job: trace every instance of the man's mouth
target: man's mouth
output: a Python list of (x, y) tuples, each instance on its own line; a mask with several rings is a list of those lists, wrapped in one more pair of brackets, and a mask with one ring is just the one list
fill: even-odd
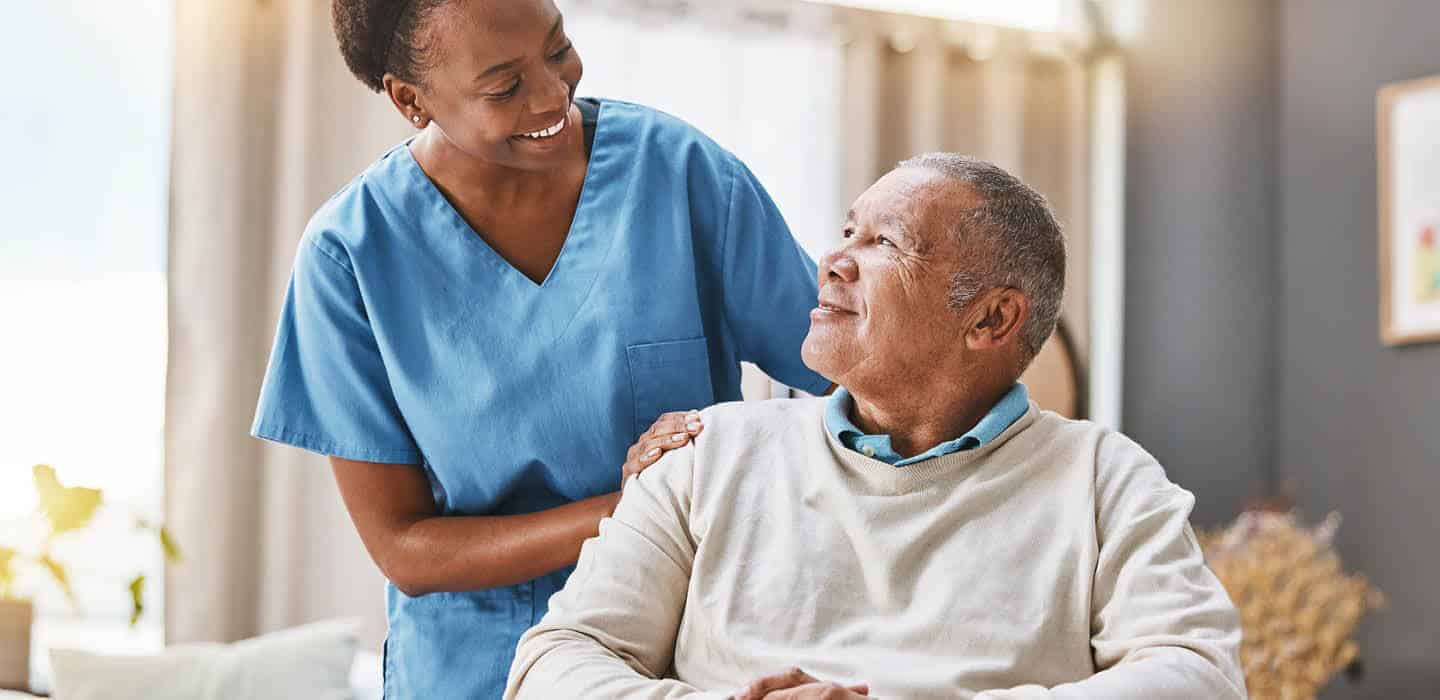
[(533, 132), (518, 134), (519, 137), (534, 140), (542, 140), (554, 137), (563, 131), (566, 127), (568, 123), (568, 114), (557, 123), (547, 128)]

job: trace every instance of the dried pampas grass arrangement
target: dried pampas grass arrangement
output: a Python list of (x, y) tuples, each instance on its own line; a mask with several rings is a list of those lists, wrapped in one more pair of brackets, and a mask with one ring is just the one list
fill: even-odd
[(1357, 659), (1359, 648), (1351, 637), (1360, 619), (1368, 611), (1383, 606), (1383, 597), (1363, 576), (1344, 573), (1332, 542), (1341, 518), (1333, 513), (1315, 528), (1304, 528), (1293, 513), (1253, 511), (1244, 513), (1231, 526), (1199, 536), (1208, 563), (1220, 579), (1240, 612), (1243, 632), (1241, 655), (1250, 695), (1257, 700), (1312, 700), (1331, 678)]

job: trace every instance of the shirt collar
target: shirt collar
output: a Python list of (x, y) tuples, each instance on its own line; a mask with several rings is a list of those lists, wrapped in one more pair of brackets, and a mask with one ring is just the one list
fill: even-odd
[(869, 455), (898, 466), (902, 466), (945, 454), (984, 446), (998, 437), (1027, 411), (1029, 403), (1028, 391), (1024, 384), (1017, 382), (990, 410), (976, 425), (956, 439), (942, 443), (922, 454), (909, 458), (902, 458), (890, 448), (890, 435), (867, 435), (848, 416), (854, 400), (845, 387), (840, 387), (828, 398), (825, 419), (826, 427), (840, 443), (850, 449), (859, 451), (862, 441), (875, 454)]

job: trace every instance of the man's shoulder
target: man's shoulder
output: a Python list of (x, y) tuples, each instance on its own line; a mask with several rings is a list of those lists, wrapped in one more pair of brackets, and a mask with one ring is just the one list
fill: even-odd
[[(1119, 435), (1113, 429), (1089, 420), (1069, 418), (1049, 410), (1041, 408), (1032, 401), (1028, 411), (1007, 433), (1011, 432), (1008, 447), (1021, 449), (1027, 452), (1044, 452), (1056, 456), (1065, 455), (1077, 461), (1098, 457), (1102, 446), (1114, 435)], [(1008, 437), (1002, 434), (1002, 440)]]
[(1107, 433), (1114, 433), (1113, 429), (1090, 420), (1070, 418), (1050, 410), (1041, 408), (1031, 400), (1030, 410), (1034, 415), (1034, 420), (1031, 426), (1039, 432), (1046, 432), (1060, 438), (1069, 440), (1082, 439), (1097, 439)]
[(1116, 482), (1145, 482), (1153, 486), (1169, 483), (1164, 470), (1156, 458), (1131, 437), (1111, 427), (1088, 420), (1067, 418), (1053, 412), (1032, 407), (1035, 417), (1029, 428), (1022, 433), (1035, 449), (1043, 449), (1068, 455), (1073, 461), (1087, 463), (1092, 466), (1094, 477), (1102, 492), (1105, 485)]
[(778, 464), (792, 463), (818, 440), (822, 440), (824, 398), (789, 398), (758, 401), (740, 401), (717, 404), (701, 411), (704, 429), (695, 441), (697, 463), (703, 463), (696, 478), (715, 484), (739, 477), (742, 473), (757, 470), (768, 471)]
[(1069, 419), (1047, 411), (1036, 411), (1034, 421), (1013, 441), (1014, 447), (1026, 453), (1029, 464), (1053, 474), (1063, 473), (1067, 478), (1050, 481), (1088, 490), (1100, 528), (1104, 530), (1127, 523), (1137, 513), (1179, 510), (1188, 513), (1194, 502), (1194, 496), (1170, 479), (1160, 462), (1134, 439), (1111, 427), (1090, 421)]
[(808, 397), (804, 398), (783, 398), (758, 401), (735, 401), (716, 404), (701, 411), (706, 434), (710, 434), (713, 430), (717, 435), (727, 437), (739, 437), (749, 433), (783, 431), (815, 419), (824, 411), (825, 397)]

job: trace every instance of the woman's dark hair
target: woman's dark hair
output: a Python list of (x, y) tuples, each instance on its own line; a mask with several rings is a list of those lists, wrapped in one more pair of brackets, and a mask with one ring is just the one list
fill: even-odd
[(388, 72), (407, 82), (419, 84), (429, 61), (433, 59), (427, 36), (421, 29), (434, 12), (451, 0), (332, 0), (332, 17), (334, 30), (341, 52), (350, 71), (369, 88), (377, 92), (383, 91), (383, 77)]

